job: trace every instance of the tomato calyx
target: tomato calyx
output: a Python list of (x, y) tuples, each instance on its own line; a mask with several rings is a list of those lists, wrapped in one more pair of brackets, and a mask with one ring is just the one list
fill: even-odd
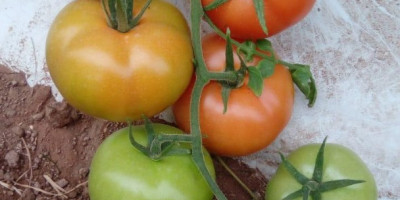
[(230, 32), (228, 29), (227, 34), (226, 41), (225, 62), (226, 60), (225, 68), (225, 72), (233, 72), (237, 75), (237, 79), (232, 81), (230, 80), (223, 80), (219, 81), (222, 87), (222, 92), (221, 92), (224, 108), (222, 113), (226, 113), (227, 109), (227, 105), (229, 97), (231, 90), (239, 87), (243, 84), (244, 78), (246, 71), (247, 66), (245, 64), (239, 53), (238, 56), (240, 58), (241, 64), (239, 70), (235, 71), (234, 66), (234, 58), (232, 44), (230, 36)]
[(147, 0), (146, 3), (138, 14), (133, 18), (133, 8), (134, 0), (101, 0), (102, 6), (105, 13), (107, 17), (107, 22), (110, 27), (123, 33), (127, 32), (137, 25), (144, 13), (150, 5), (153, 0)]
[(132, 145), (138, 150), (149, 157), (151, 159), (155, 161), (162, 160), (165, 156), (178, 155), (190, 155), (192, 150), (185, 148), (179, 147), (178, 143), (182, 142), (189, 143), (193, 140), (191, 135), (173, 134), (156, 134), (150, 120), (144, 116), (143, 117), (145, 123), (145, 127), (148, 139), (148, 144), (145, 146), (140, 144), (134, 139), (134, 135), (132, 133), (132, 126), (131, 122), (128, 122), (129, 126), (129, 139)]
[(294, 199), (299, 197), (303, 197), (303, 200), (308, 200), (310, 195), (313, 200), (321, 200), (321, 194), (324, 192), (345, 187), (356, 184), (364, 183), (366, 181), (362, 180), (343, 179), (324, 182), (322, 180), (323, 171), (324, 155), (324, 149), (327, 138), (326, 136), (318, 152), (312, 177), (311, 180), (299, 172), (290, 162), (286, 160), (286, 159), (281, 152), (280, 156), (282, 160), (282, 164), (289, 173), (296, 181), (302, 185), (302, 188), (290, 194), (281, 200), (289, 200)]
[[(241, 42), (231, 39), (231, 43), (237, 47), (239, 52), (246, 58), (246, 61), (251, 61), (254, 56), (258, 56), (263, 59), (257, 64), (256, 68), (262, 76), (263, 78), (267, 78), (273, 74), (273, 70), (276, 64), (281, 64), (287, 67), (291, 74), (294, 83), (305, 96), (308, 101), (308, 107), (313, 107), (316, 101), (317, 97), (317, 90), (315, 80), (311, 71), (311, 67), (308, 65), (294, 63), (290, 63), (279, 59), (276, 57), (273, 49), (272, 44), (268, 39), (262, 39), (254, 41), (249, 40)], [(204, 14), (204, 18), (207, 23), (214, 29), (217, 34), (223, 38), (227, 38), (227, 35), (219, 29), (216, 26), (206, 14)], [(251, 69), (253, 74), (258, 74), (255, 69)], [(257, 95), (257, 92), (254, 93)]]

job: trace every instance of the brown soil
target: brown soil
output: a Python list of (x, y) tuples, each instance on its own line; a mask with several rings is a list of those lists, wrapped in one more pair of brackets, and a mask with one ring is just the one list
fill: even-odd
[[(0, 65), (0, 200), (30, 200), (65, 199), (88, 200), (87, 180), (91, 160), (97, 148), (104, 139), (114, 131), (127, 125), (123, 123), (115, 123), (90, 117), (79, 112), (64, 102), (56, 102), (52, 96), (50, 88), (46, 86), (38, 85), (32, 88), (27, 85), (24, 74), (13, 72)], [(230, 158), (222, 158), (228, 165), (251, 189), (262, 197), (264, 193), (266, 180), (258, 170), (250, 168), (239, 160)], [(252, 198), (247, 193), (221, 165), (218, 161), (214, 159), (217, 175), (217, 182), (228, 198), (234, 200), (248, 200)], [(152, 119), (159, 122), (159, 119)]]

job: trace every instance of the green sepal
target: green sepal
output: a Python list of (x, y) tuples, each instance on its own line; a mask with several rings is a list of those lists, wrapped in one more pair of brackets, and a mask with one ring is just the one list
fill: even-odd
[(282, 163), (285, 168), (289, 173), (296, 181), (302, 185), (304, 185), (311, 180), (309, 179), (298, 171), (291, 163), (287, 161), (283, 154), (279, 152), (282, 162)]
[(214, 9), (226, 2), (229, 0), (214, 0), (213, 2), (208, 5), (203, 7), (204, 10), (207, 11)]
[(312, 179), (313, 180), (319, 183), (323, 182), (322, 181), (323, 168), (324, 158), (324, 153), (325, 145), (327, 138), (326, 136), (323, 141), (322, 145), (321, 145), (316, 158), (313, 174)]
[(225, 72), (230, 71), (234, 71), (234, 58), (232, 44), (231, 40), (232, 40), (230, 36), (230, 31), (231, 30), (227, 29), (226, 40), (226, 46), (225, 55), (226, 59), (225, 68)]
[(138, 15), (135, 17), (133, 17), (133, 10), (134, 0), (101, 0), (102, 7), (106, 16), (108, 25), (112, 28), (119, 31), (119, 32), (123, 33), (127, 32), (136, 26), (145, 12), (149, 7), (152, 0), (147, 0), (146, 4), (142, 8)]
[(264, 1), (262, 0), (253, 0), (253, 1), (257, 15), (259, 23), (263, 31), (267, 36), (268, 34), (268, 29), (266, 25), (265, 15), (264, 10)]
[(192, 135), (178, 134), (167, 134), (159, 133), (161, 134), (156, 134), (153, 126), (151, 121), (145, 115), (141, 115), (144, 121), (144, 124), (148, 141), (146, 146), (139, 144), (135, 139), (133, 135), (132, 128), (132, 123), (128, 120), (129, 128), (129, 139), (131, 144), (138, 150), (147, 156), (154, 161), (158, 161), (162, 159), (166, 156), (177, 155), (186, 155), (191, 154), (191, 149), (181, 148), (179, 146), (181, 142), (188, 143), (192, 143), (193, 141)]
[[(131, 20), (130, 21), (129, 25), (132, 27), (136, 26), (139, 22), (142, 17), (147, 9), (149, 8), (152, 1), (153, 0), (147, 0), (145, 5), (142, 8), (138, 14)], [(133, 14), (129, 15), (132, 16), (132, 15)], [(132, 5), (133, 7), (133, 2)]]
[(303, 195), (303, 189), (300, 189), (290, 194), (281, 200), (290, 200), (300, 197), (304, 196)]
[(227, 107), (229, 106), (227, 106), (230, 93), (232, 89), (231, 88), (224, 85), (222, 85), (222, 92), (221, 92), (224, 109), (223, 107), (223, 113), (225, 114), (227, 111)]
[(342, 179), (340, 180), (328, 181), (320, 184), (320, 188), (319, 188), (321, 192), (324, 192), (340, 188), (345, 187), (352, 185), (367, 182), (363, 180), (356, 180), (346, 179)]

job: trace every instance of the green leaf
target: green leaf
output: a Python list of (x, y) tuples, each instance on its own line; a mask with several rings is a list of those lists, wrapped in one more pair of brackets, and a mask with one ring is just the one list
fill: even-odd
[(249, 73), (249, 79), (248, 86), (253, 92), (257, 97), (259, 97), (261, 96), (264, 84), (263, 83), (263, 77), (260, 71), (255, 67), (248, 67), (247, 69)]
[(295, 83), (305, 96), (308, 96), (311, 90), (309, 84), (309, 82), (311, 75), (307, 69), (302, 67), (295, 70), (292, 74), (293, 81), (295, 82)]
[(224, 107), (223, 111), (224, 115), (227, 111), (227, 106), (230, 93), (232, 89), (229, 87), (222, 85), (222, 91), (221, 93)]
[(273, 50), (272, 43), (267, 39), (259, 39), (261, 40), (257, 40), (256, 43), (257, 48), (263, 51), (266, 51), (271, 52)]
[(309, 83), (310, 87), (310, 92), (308, 96), (307, 95), (307, 99), (309, 100), (308, 106), (312, 108), (315, 103), (317, 96), (318, 93), (317, 90), (315, 81), (313, 77), (312, 76)]
[(259, 62), (256, 67), (260, 72), (263, 78), (267, 78), (271, 76), (274, 72), (275, 67), (275, 63), (271, 61), (268, 59), (264, 59), (260, 61)]
[(306, 97), (309, 101), (308, 107), (312, 107), (316, 101), (317, 91), (314, 79), (313, 80), (312, 74), (308, 65), (303, 65), (295, 64), (294, 66), (295, 68), (290, 69), (293, 81), (300, 90)]
[(202, 8), (207, 11), (208, 11), (216, 8), (224, 3), (228, 1), (229, 0), (214, 0), (213, 2)]
[(262, 28), (263, 32), (267, 35), (268, 35), (268, 30), (266, 25), (264, 9), (264, 1), (262, 0), (253, 0), (253, 1), (255, 8), (257, 14), (258, 20)]

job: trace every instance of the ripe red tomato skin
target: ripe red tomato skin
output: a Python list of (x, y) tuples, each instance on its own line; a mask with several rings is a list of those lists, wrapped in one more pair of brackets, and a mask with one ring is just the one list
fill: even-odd
[[(217, 8), (206, 12), (213, 22), (220, 29), (225, 32), (228, 27), (231, 32), (231, 37), (239, 39), (260, 39), (273, 36), (301, 21), (311, 10), (316, 1), (317, 0), (264, 0), (265, 10), (265, 17), (269, 34), (267, 35), (264, 33), (259, 23), (253, 4), (253, 0), (230, 0)], [(215, 0), (202, 0), (202, 6), (210, 5), (209, 4)]]
[[(366, 182), (322, 193), (323, 200), (377, 200), (378, 194), (376, 183), (372, 174), (366, 165), (358, 155), (350, 149), (339, 144), (327, 143), (326, 144), (324, 151), (323, 182), (342, 179), (364, 180)], [(289, 174), (282, 164), (281, 164), (276, 172), (272, 177), (266, 187), (266, 200), (281, 200), (289, 194), (300, 189), (301, 185)], [(301, 173), (310, 179), (314, 170), (316, 156), (321, 144), (309, 144), (300, 147), (292, 152), (287, 156), (287, 160)]]
[[(231, 91), (228, 102), (228, 107), (227, 112), (223, 115), (223, 105), (221, 93), (222, 86), (217, 82), (212, 81), (204, 87), (200, 103), (200, 128), (205, 137), (203, 140), (205, 146), (211, 153), (226, 156), (241, 156), (250, 154), (258, 151), (264, 148), (273, 142), (289, 121), (292, 113), (294, 100), (294, 92), (293, 83), (289, 72), (284, 66), (277, 66), (273, 75), (269, 78), (264, 80), (264, 89), (262, 95), (258, 98), (254, 94), (247, 86), (248, 77), (245, 78), (244, 85)], [(223, 71), (225, 64), (225, 41), (214, 34), (210, 36), (203, 38), (203, 48), (205, 61), (207, 66), (210, 71)], [(190, 132), (189, 110), (191, 94), (194, 82), (194, 77), (188, 88), (172, 108), (178, 126), (186, 132)], [(237, 57), (235, 60), (235, 68), (239, 68), (239, 62)], [(253, 61), (253, 65), (261, 59), (256, 57)]]

